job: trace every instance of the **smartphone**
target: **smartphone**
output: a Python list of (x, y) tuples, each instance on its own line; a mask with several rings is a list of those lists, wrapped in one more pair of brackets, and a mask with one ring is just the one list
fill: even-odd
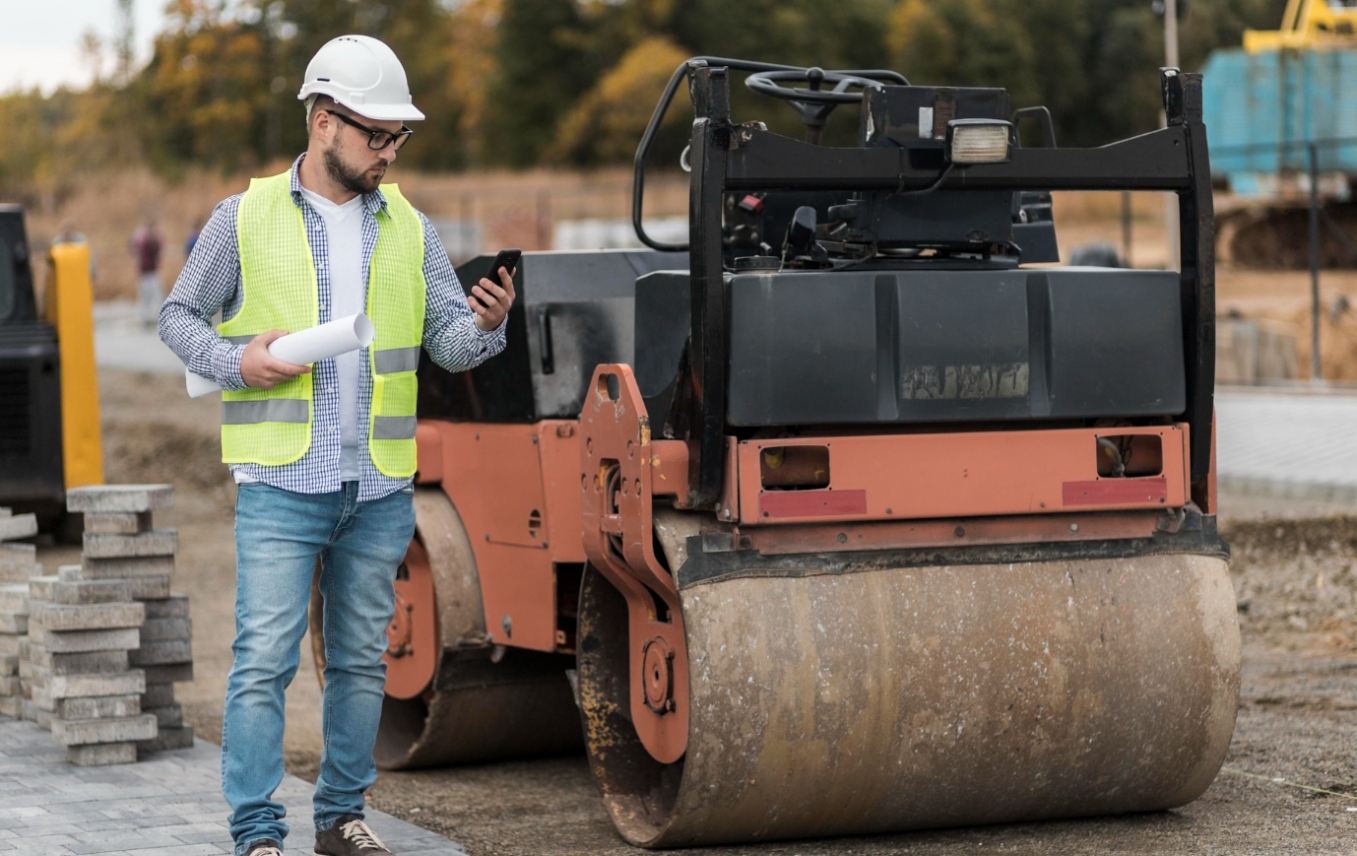
[(486, 277), (499, 285), (498, 271), (501, 267), (511, 272), (516, 269), (522, 254), (522, 250), (518, 248), (502, 249), (497, 253)]

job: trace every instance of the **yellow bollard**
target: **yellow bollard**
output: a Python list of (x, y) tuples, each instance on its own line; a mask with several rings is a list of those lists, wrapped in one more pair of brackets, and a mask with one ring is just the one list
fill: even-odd
[(44, 317), (56, 330), (60, 355), (60, 371), (64, 484), (66, 489), (104, 483), (97, 373), (94, 346), (93, 305), (89, 247), (83, 243), (61, 243), (53, 246), (49, 253), (49, 276), (45, 296)]

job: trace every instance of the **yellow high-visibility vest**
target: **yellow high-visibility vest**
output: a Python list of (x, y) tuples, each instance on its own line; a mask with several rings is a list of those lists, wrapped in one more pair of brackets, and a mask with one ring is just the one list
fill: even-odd
[[(366, 311), (375, 328), (374, 342), (366, 350), (374, 384), (368, 425), (369, 451), (376, 469), (390, 477), (410, 477), (416, 470), (416, 376), (426, 308), (426, 283), (423, 275), (424, 233), (420, 217), (394, 184), (383, 188), (386, 210), (377, 212), (378, 236), (369, 267)], [(295, 332), (319, 324), (317, 275), (301, 212), (290, 194), (291, 172), (253, 180), (238, 206), (237, 227), (243, 298), (240, 312), (217, 328), (225, 339), (242, 344), (273, 328)], [(308, 372), (267, 390), (251, 388), (223, 394), (222, 461), (276, 466), (299, 461), (310, 447), (314, 412), (313, 375)]]

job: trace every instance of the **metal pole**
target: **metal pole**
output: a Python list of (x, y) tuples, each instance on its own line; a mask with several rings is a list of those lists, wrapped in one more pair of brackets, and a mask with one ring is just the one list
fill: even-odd
[(1318, 154), (1316, 142), (1307, 143), (1309, 174), (1309, 221), (1311, 292), (1312, 303), (1311, 336), (1312, 342), (1311, 377), (1313, 381), (1319, 381), (1321, 377), (1320, 340), (1319, 242)]
[(1133, 267), (1132, 256), (1132, 199), (1130, 191), (1123, 191), (1122, 196), (1122, 224), (1123, 264), (1128, 268)]
[[(1170, 193), (1165, 195), (1165, 225), (1167, 252), (1166, 269), (1178, 270), (1181, 263), (1180, 255), (1181, 251), (1179, 232), (1179, 201), (1176, 193)], [(1179, 67), (1178, 33), (1177, 18), (1178, 4), (1177, 0), (1164, 0), (1165, 59), (1167, 67)], [(1167, 127), (1167, 116), (1162, 116), (1161, 127)]]

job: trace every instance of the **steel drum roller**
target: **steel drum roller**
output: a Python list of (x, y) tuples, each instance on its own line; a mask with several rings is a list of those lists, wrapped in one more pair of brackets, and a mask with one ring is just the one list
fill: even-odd
[(1240, 645), (1233, 592), (1224, 556), (1169, 554), (1146, 557), (1019, 564), (890, 568), (796, 576), (750, 576), (694, 585), (681, 591), (691, 670), (688, 754), (676, 764), (660, 765), (644, 753), (626, 719), (625, 612), (621, 597), (594, 571), (586, 575), (581, 605), (580, 685), (588, 751), (614, 821), (631, 843), (655, 847), (812, 837), (1167, 809), (1187, 803), (1206, 790), (1223, 761), (1233, 728), (1239, 691)]

